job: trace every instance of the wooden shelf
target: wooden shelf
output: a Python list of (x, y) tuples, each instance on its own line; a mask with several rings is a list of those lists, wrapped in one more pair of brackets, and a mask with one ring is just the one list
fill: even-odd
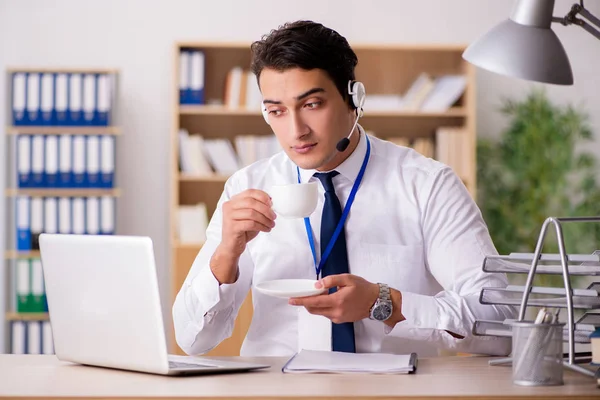
[(29, 189), (6, 189), (6, 197), (26, 196), (37, 197), (99, 197), (103, 196), (118, 197), (120, 196), (120, 189), (110, 189), (88, 188), (74, 188), (56, 189), (33, 188)]
[(7, 312), (6, 315), (6, 320), (11, 321), (45, 321), (49, 319), (48, 313), (25, 313)]
[(5, 253), (5, 258), (8, 259), (20, 259), (39, 258), (40, 256), (40, 251), (22, 251), (10, 250)]
[(31, 67), (26, 67), (22, 68), (16, 67), (7, 68), (7, 73), (28, 72), (51, 73), (73, 73), (106, 74), (117, 74), (119, 70), (113, 69), (86, 68), (64, 68), (60, 67), (54, 68), (43, 67), (39, 68)]
[(33, 134), (52, 135), (58, 135), (67, 134), (71, 135), (75, 134), (80, 135), (121, 135), (121, 128), (114, 126), (103, 127), (87, 126), (68, 126), (64, 127), (50, 126), (9, 126), (7, 129), (7, 135)]
[(184, 182), (225, 182), (230, 177), (227, 175), (212, 174), (210, 175), (191, 175), (179, 174), (179, 181)]

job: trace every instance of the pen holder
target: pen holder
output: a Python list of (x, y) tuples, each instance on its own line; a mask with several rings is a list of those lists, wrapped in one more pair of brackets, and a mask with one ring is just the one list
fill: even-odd
[(525, 386), (547, 386), (563, 384), (563, 349), (562, 334), (565, 323), (539, 324), (527, 321), (516, 321), (512, 324), (512, 378), (514, 384)]

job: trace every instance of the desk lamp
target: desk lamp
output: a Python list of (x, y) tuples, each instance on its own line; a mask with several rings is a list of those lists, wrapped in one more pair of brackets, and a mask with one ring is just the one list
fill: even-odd
[[(584, 7), (583, 0), (573, 5), (569, 13), (564, 18), (552, 16), (555, 0), (517, 0), (514, 4), (510, 18), (496, 26), (468, 47), (463, 54), (463, 58), (474, 65), (499, 74), (527, 80), (563, 85), (573, 85), (573, 79), (571, 66), (566, 53), (561, 43), (551, 27), (551, 22), (557, 22), (563, 25), (578, 25), (600, 40), (600, 33), (600, 19), (594, 16)], [(583, 19), (578, 17), (588, 18), (589, 23)]]

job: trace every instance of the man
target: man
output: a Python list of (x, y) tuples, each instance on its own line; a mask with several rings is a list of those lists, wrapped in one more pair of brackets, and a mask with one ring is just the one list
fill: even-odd
[[(204, 354), (230, 335), (240, 306), (253, 285), (274, 279), (289, 278), (319, 279), (316, 285), (330, 289), (328, 294), (284, 300), (253, 291), (254, 316), (240, 353), (247, 356), (292, 355), (298, 350), (300, 335), (311, 335), (309, 319), (300, 318), (304, 309), (311, 315), (327, 317), (330, 328), (325, 331), (314, 328), (313, 336), (330, 335), (332, 351), (416, 353), (423, 357), (445, 350), (501, 355), (510, 352), (507, 339), (472, 337), (471, 328), (475, 319), (502, 320), (516, 316), (514, 307), (482, 305), (477, 301), (482, 287), (506, 287), (506, 276), (481, 272), (483, 256), (496, 252), (480, 212), (461, 181), (450, 168), (406, 148), (368, 136), (357, 122), (361, 104), (354, 74), (357, 58), (345, 39), (336, 32), (312, 21), (300, 21), (282, 26), (252, 45), (252, 69), (258, 78), (267, 119), (284, 152), (240, 170), (229, 179), (208, 228), (206, 242), (195, 261), (172, 307), (177, 343), (188, 354)], [(308, 220), (276, 218), (267, 191), (273, 184), (318, 181), (321, 194), (317, 208)], [(331, 237), (339, 223), (342, 227), (337, 239)]]

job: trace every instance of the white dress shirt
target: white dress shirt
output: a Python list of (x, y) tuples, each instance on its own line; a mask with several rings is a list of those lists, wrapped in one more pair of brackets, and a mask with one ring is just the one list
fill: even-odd
[[(479, 210), (462, 182), (449, 167), (421, 155), (414, 150), (369, 136), (371, 152), (366, 171), (345, 225), (345, 229), (350, 273), (360, 276), (373, 283), (385, 283), (402, 293), (402, 313), (406, 319), (390, 330), (384, 323), (366, 318), (354, 323), (356, 352), (418, 353), (419, 357), (437, 355), (439, 350), (502, 355), (510, 353), (510, 339), (472, 336), (471, 330), (476, 319), (501, 320), (517, 316), (515, 307), (483, 305), (478, 301), (482, 287), (506, 287), (507, 281), (503, 274), (491, 274), (481, 271), (484, 255), (497, 254)], [(231, 335), (239, 308), (251, 288), (254, 309), (252, 321), (241, 350), (241, 356), (291, 356), (298, 350), (298, 307), (289, 305), (286, 299), (271, 297), (254, 290), (253, 285), (269, 280), (287, 278), (316, 278), (315, 267), (303, 220), (278, 217), (270, 233), (262, 232), (249, 243), (239, 262), (239, 278), (235, 283), (220, 285), (210, 270), (209, 261), (221, 240), (222, 204), (236, 194), (250, 188), (268, 191), (272, 185), (297, 183), (297, 167), (283, 151), (270, 158), (259, 161), (235, 173), (228, 180), (207, 230), (207, 240), (195, 260), (173, 306), (173, 316), (177, 343), (187, 354), (204, 354)], [(336, 194), (344, 207), (367, 151), (363, 128), (356, 150), (336, 170), (340, 173), (333, 178)], [(324, 189), (319, 183), (320, 193), (317, 208), (310, 218), (318, 258), (320, 223), (324, 200)], [(301, 182), (318, 180), (312, 175), (317, 171), (300, 169)], [(445, 331), (461, 335), (464, 339), (455, 338)]]

